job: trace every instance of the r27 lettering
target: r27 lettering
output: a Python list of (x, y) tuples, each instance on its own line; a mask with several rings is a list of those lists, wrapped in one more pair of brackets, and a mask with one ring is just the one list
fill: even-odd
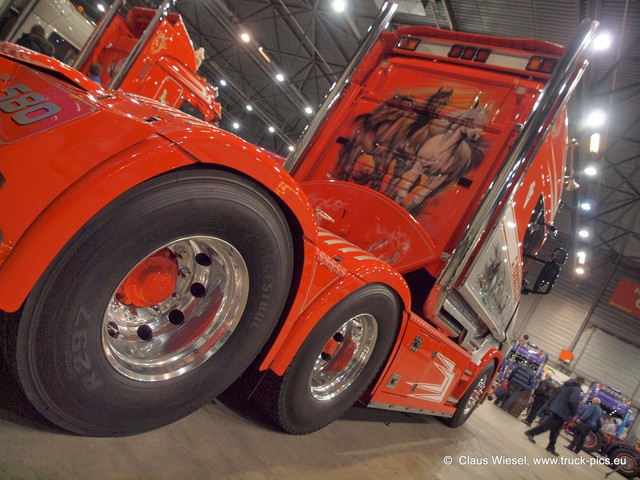
[(61, 109), (59, 106), (51, 102), (45, 102), (45, 97), (39, 93), (33, 92), (30, 88), (23, 84), (18, 84), (1, 91), (4, 95), (0, 97), (0, 111), (7, 114), (13, 114), (11, 118), (17, 124), (22, 126), (31, 124), (51, 117), (57, 114)]

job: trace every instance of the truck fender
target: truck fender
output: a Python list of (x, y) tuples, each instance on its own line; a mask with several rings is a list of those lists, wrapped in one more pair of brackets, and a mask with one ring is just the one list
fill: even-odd
[(212, 135), (212, 129), (210, 125), (197, 123), (188, 128), (169, 128), (157, 132), (181, 148), (197, 162), (223, 166), (243, 174), (261, 184), (283, 203), (292, 212), (306, 236), (314, 240), (317, 233), (317, 228), (314, 210), (303, 191), (284, 169), (281, 163), (274, 160), (274, 155), (259, 147), (249, 143), (230, 133), (219, 129), (214, 129), (216, 135)]
[[(10, 312), (18, 310), (41, 275), (68, 241), (103, 207), (128, 190), (156, 176), (180, 168), (197, 164), (199, 160), (159, 137), (151, 137), (143, 142), (126, 149), (90, 171), (71, 185), (44, 209), (16, 243), (0, 268), (0, 309)], [(252, 162), (247, 161), (247, 154), (233, 148), (239, 144), (230, 141), (216, 152), (225, 154), (217, 157), (209, 154), (202, 163), (228, 167), (262, 184), (291, 211), (301, 227), (304, 235), (313, 239), (316, 230), (313, 212), (305, 197), (286, 173), (278, 170), (278, 165), (263, 152), (254, 153)], [(256, 156), (260, 158), (261, 162), (256, 162)], [(234, 158), (241, 160), (234, 162)]]
[[(334, 306), (349, 295), (365, 285), (371, 283), (380, 283), (386, 285), (398, 295), (403, 305), (405, 311), (409, 311), (411, 306), (411, 298), (409, 289), (400, 274), (387, 264), (372, 258), (368, 260), (360, 260), (361, 264), (359, 268), (331, 283), (307, 305), (303, 312), (297, 315), (293, 312), (288, 319), (259, 368), (263, 370), (268, 368), (278, 375), (283, 375), (291, 361), (309, 334), (328, 311)], [(409, 316), (404, 314), (399, 317), (399, 332), (403, 330)]]

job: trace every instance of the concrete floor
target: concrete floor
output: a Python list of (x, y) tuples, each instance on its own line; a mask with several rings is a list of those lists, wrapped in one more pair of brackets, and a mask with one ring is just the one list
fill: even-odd
[[(544, 450), (548, 434), (539, 435), (535, 446), (522, 435), (527, 426), (489, 402), (480, 407), (465, 425), (454, 431), (433, 418), (353, 407), (343, 419), (316, 433), (301, 437), (288, 436), (250, 419), (251, 411), (240, 414), (219, 402), (209, 404), (187, 418), (154, 432), (126, 438), (83, 438), (59, 431), (40, 418), (12, 383), (5, 378), (0, 378), (0, 479), (50, 480), (63, 479), (127, 479), (215, 480), (232, 479), (262, 480), (325, 479), (451, 479), (602, 480), (611, 469), (604, 466), (589, 466), (590, 456), (582, 452), (579, 458), (561, 446), (569, 442), (562, 437), (558, 440), (558, 450), (565, 462), (583, 458), (587, 465), (534, 465), (538, 459), (555, 459)], [(492, 457), (525, 459), (526, 466), (495, 464)], [(624, 478), (615, 472), (608, 478), (618, 480)], [(445, 456), (452, 456), (452, 465), (445, 465)]]

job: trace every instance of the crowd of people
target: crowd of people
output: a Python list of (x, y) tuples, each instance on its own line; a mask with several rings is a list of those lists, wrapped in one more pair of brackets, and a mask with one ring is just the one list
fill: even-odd
[[(556, 443), (563, 426), (569, 424), (573, 435), (571, 442), (563, 447), (574, 453), (579, 453), (583, 448), (589, 433), (599, 431), (615, 437), (618, 426), (615, 419), (607, 417), (602, 410), (600, 398), (593, 398), (580, 412), (583, 377), (577, 376), (559, 385), (552, 379), (553, 373), (544, 372), (538, 376), (528, 363), (516, 364), (496, 390), (494, 402), (505, 411), (510, 411), (519, 399), (530, 397), (526, 415), (521, 421), (531, 428), (523, 432), (527, 439), (535, 444), (535, 437), (548, 431), (549, 435), (546, 451), (555, 456), (559, 455), (556, 449)], [(534, 428), (533, 425), (536, 420), (540, 421)]]

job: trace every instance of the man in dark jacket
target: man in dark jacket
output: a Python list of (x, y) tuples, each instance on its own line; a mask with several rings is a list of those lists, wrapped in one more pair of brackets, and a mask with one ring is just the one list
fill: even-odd
[(52, 43), (45, 38), (45, 30), (40, 24), (34, 24), (29, 33), (24, 33), (21, 38), (16, 41), (16, 44), (30, 49), (39, 53), (42, 53), (49, 56), (53, 56), (55, 49)]
[(533, 422), (542, 411), (542, 410), (549, 399), (553, 390), (553, 382), (548, 374), (544, 373), (542, 378), (535, 390), (533, 394), (533, 400), (526, 418), (522, 421), (529, 426), (531, 426)]
[(564, 447), (578, 454), (583, 446), (587, 435), (589, 431), (595, 432), (598, 430), (597, 426), (602, 415), (602, 410), (600, 406), (601, 401), (596, 396), (592, 401), (585, 409), (581, 416), (576, 421), (573, 434), (573, 439), (571, 443)]
[(546, 420), (536, 427), (524, 432), (525, 436), (533, 443), (535, 443), (534, 437), (539, 434), (549, 430), (549, 442), (546, 450), (553, 455), (558, 456), (558, 454), (555, 450), (555, 444), (562, 427), (563, 423), (568, 421), (577, 413), (579, 406), (581, 390), (581, 386), (584, 381), (583, 377), (578, 376), (565, 382), (562, 386), (558, 388), (555, 396), (549, 407), (549, 416)]
[(525, 390), (531, 390), (535, 381), (536, 375), (531, 366), (527, 363), (522, 363), (516, 365), (510, 373), (507, 378), (509, 382), (507, 398), (502, 407), (503, 411), (508, 411), (518, 398), (521, 392)]

